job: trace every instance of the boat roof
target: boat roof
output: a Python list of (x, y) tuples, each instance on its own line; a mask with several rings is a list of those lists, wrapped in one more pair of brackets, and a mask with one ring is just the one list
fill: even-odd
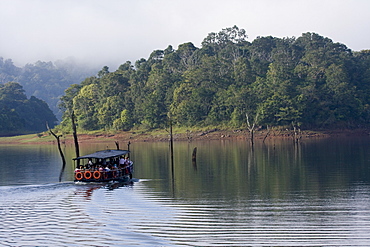
[(103, 151), (98, 151), (94, 153), (82, 156), (75, 158), (74, 159), (74, 160), (87, 159), (91, 158), (102, 159), (111, 158), (120, 156), (125, 155), (131, 152), (127, 150), (101, 150)]

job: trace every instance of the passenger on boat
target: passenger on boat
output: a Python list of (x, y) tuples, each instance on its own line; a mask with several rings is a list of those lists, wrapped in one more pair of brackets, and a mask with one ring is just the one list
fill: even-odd
[(124, 165), (125, 163), (125, 158), (123, 157), (121, 157), (119, 161), (119, 165)]
[(127, 166), (127, 161), (128, 157), (125, 157), (124, 160), (123, 165), (124, 167)]
[(82, 166), (78, 165), (75, 170), (75, 172), (80, 172), (81, 171), (81, 167)]
[(132, 165), (133, 163), (127, 156), (125, 164), (128, 166)]

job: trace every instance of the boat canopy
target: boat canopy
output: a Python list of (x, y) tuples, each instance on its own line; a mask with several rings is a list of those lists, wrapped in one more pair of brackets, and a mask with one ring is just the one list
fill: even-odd
[(96, 159), (103, 159), (112, 158), (128, 154), (131, 151), (125, 150), (105, 150), (101, 151), (98, 151), (94, 153), (82, 156), (73, 159), (75, 160), (95, 158)]

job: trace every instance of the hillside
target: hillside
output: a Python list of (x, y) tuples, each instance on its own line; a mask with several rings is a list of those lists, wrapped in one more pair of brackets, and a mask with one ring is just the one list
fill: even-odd
[(34, 95), (45, 101), (62, 121), (58, 128), (68, 132), (71, 128), (71, 117), (73, 113), (80, 131), (110, 130), (125, 131), (137, 128), (156, 129), (166, 128), (170, 122), (175, 126), (184, 127), (224, 126), (236, 129), (252, 126), (264, 129), (271, 127), (282, 127), (288, 129), (359, 129), (370, 127), (370, 50), (352, 51), (345, 44), (335, 43), (329, 38), (313, 33), (304, 33), (299, 37), (278, 38), (270, 36), (257, 38), (249, 43), (245, 30), (235, 26), (207, 35), (199, 48), (191, 42), (180, 44), (176, 50), (170, 45), (162, 50), (154, 50), (146, 59), (142, 58), (133, 63), (128, 61), (112, 72), (106, 65), (97, 73), (68, 62), (39, 62), (19, 68), (13, 65), (11, 60), (0, 59), (0, 82), (17, 81), (22, 85), (27, 95)]
[(87, 78), (79, 84), (70, 86), (61, 100), (64, 113), (61, 128), (70, 129), (71, 112), (75, 115), (80, 130), (128, 130), (140, 126), (151, 129), (164, 128), (171, 122), (176, 126), (189, 127), (224, 126), (231, 128), (239, 128), (246, 127), (248, 123), (252, 126), (266, 128), (267, 126), (306, 129), (353, 129), (367, 127), (370, 122), (370, 50), (355, 52), (340, 43), (335, 43), (330, 39), (314, 33), (305, 33), (296, 38), (257, 37), (253, 42), (246, 41), (246, 31), (235, 26), (221, 30), (219, 33), (211, 33), (203, 40), (201, 48), (196, 47), (190, 42), (179, 45), (177, 50), (170, 46), (163, 50), (154, 50), (147, 59), (140, 59), (134, 64), (127, 62), (112, 73), (106, 66), (96, 76)]
[(51, 128), (56, 124), (57, 120), (55, 116), (45, 102), (33, 96), (28, 99), (21, 85), (15, 82), (9, 82), (4, 84), (0, 84), (0, 135), (6, 135), (4, 136), (19, 134), (40, 132), (46, 130), (46, 123), (48, 123)]
[(62, 114), (58, 106), (60, 102), (60, 97), (64, 94), (64, 90), (73, 84), (79, 83), (89, 76), (95, 75), (97, 73), (98, 69), (85, 66), (78, 63), (72, 59), (59, 60), (55, 62), (48, 62), (38, 61), (32, 64), (30, 63), (22, 67), (16, 67), (11, 59), (5, 59), (0, 55), (0, 84), (4, 84), (10, 82), (16, 82), (22, 85), (23, 88), (27, 97), (34, 96), (46, 102), (58, 119), (61, 120)]

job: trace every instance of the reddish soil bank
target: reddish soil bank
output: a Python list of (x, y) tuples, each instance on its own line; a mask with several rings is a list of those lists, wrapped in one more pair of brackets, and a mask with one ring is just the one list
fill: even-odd
[[(115, 134), (78, 134), (79, 143), (116, 142), (114, 141), (123, 142), (129, 141), (132, 142), (152, 142), (169, 141), (169, 134), (157, 134), (159, 135), (143, 132), (132, 132), (122, 132)], [(199, 132), (190, 132), (182, 134), (178, 134), (174, 132), (173, 137), (175, 141), (211, 140), (223, 140), (221, 139), (231, 140), (242, 139), (247, 140), (249, 137), (249, 132), (246, 130), (231, 130), (211, 129), (211, 130)], [(303, 131), (299, 132), (297, 137), (301, 139), (312, 138), (320, 138), (337, 137), (341, 136), (345, 137), (364, 136), (370, 136), (370, 130), (364, 129), (359, 129), (355, 130), (343, 130), (321, 131)], [(256, 131), (254, 136), (256, 140), (276, 138), (293, 138), (294, 134), (293, 131), (287, 130), (271, 130), (268, 134), (267, 130), (263, 130), (259, 131)], [(21, 137), (14, 140), (0, 140), (0, 143), (5, 144), (39, 144), (56, 143), (55, 139), (34, 136), (31, 141), (29, 136), (22, 139)], [(61, 142), (66, 143), (73, 143), (72, 135), (68, 135), (61, 138)]]

